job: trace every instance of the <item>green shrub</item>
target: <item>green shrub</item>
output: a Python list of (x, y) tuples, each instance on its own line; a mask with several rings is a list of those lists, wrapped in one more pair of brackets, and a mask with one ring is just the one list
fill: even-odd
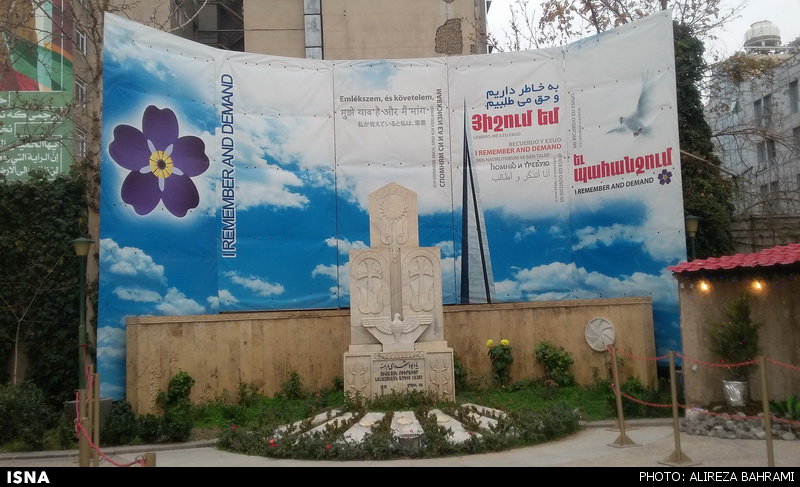
[(774, 400), (770, 402), (771, 410), (775, 416), (784, 419), (794, 421), (800, 421), (800, 396), (790, 396), (785, 399), (787, 400), (779, 401)]
[(137, 436), (137, 420), (130, 404), (126, 401), (114, 401), (104, 427), (100, 429), (101, 439), (101, 443), (105, 445), (122, 445), (131, 443)]
[(454, 363), (453, 365), (455, 385), (456, 390), (459, 391), (467, 390), (469, 387), (469, 375), (467, 370), (458, 356), (454, 352), (453, 359)]
[(188, 409), (179, 407), (174, 407), (167, 410), (164, 416), (162, 427), (162, 431), (168, 440), (174, 442), (184, 442), (189, 439), (193, 425), (191, 413)]
[(302, 379), (298, 373), (294, 371), (291, 371), (286, 381), (281, 385), (281, 393), (284, 398), (292, 400), (293, 399), (303, 399), (307, 397), (308, 393), (302, 383)]
[(262, 396), (259, 391), (259, 390), (254, 384), (250, 383), (240, 382), (238, 389), (238, 405), (245, 407), (249, 407), (256, 404)]
[(181, 371), (170, 378), (167, 392), (161, 391), (157, 397), (157, 404), (166, 411), (173, 408), (186, 408), (190, 407), (191, 403), (189, 398), (192, 388), (195, 383), (194, 379), (186, 371)]
[(57, 417), (46, 401), (44, 394), (38, 387), (31, 383), (25, 383), (18, 385), (10, 385), (0, 386), (0, 444), (13, 440), (20, 440), (26, 448), (36, 450), (42, 447), (46, 431), (55, 425)]
[[(726, 312), (726, 320), (711, 324), (710, 343), (709, 348), (720, 360), (724, 364), (736, 364), (753, 360), (758, 352), (758, 331), (759, 325), (752, 321), (749, 303), (747, 296), (742, 296), (731, 303)], [(755, 364), (744, 366), (727, 368), (732, 379), (745, 381), (749, 375), (754, 371)]]
[(154, 443), (161, 437), (162, 420), (153, 414), (145, 414), (137, 417), (137, 427), (140, 440), (145, 443)]
[(188, 440), (193, 426), (193, 421), (191, 411), (191, 402), (189, 398), (192, 388), (195, 383), (194, 379), (185, 371), (180, 371), (179, 373), (171, 377), (166, 392), (161, 391), (157, 397), (157, 402), (164, 410), (164, 415), (161, 427), (161, 432), (169, 441), (180, 442)]
[(575, 383), (574, 376), (569, 370), (570, 367), (574, 362), (569, 352), (561, 346), (557, 347), (546, 341), (539, 342), (535, 349), (535, 358), (537, 362), (543, 364), (545, 371), (545, 377), (551, 380), (560, 386), (570, 386)]
[(488, 355), (492, 365), (494, 384), (501, 387), (507, 386), (510, 381), (510, 368), (513, 363), (512, 349), (509, 340), (503, 338), (498, 345), (494, 344), (493, 340), (489, 339), (486, 344), (488, 348)]

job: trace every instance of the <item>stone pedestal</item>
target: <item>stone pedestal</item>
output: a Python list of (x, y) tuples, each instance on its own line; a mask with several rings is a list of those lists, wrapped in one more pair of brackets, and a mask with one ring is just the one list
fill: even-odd
[(454, 399), (453, 353), (444, 339), (442, 300), (441, 258), (438, 248), (420, 248), (418, 238), (416, 194), (394, 183), (390, 183), (370, 195), (370, 249), (350, 251), (351, 339), (351, 344), (344, 356), (345, 393), (373, 397), (396, 391), (422, 390), (433, 392), (445, 399)]

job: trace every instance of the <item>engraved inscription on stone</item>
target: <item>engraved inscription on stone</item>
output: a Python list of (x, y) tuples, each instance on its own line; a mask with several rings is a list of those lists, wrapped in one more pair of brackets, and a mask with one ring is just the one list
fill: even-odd
[(381, 395), (394, 391), (400, 392), (414, 390), (425, 390), (425, 364), (424, 359), (419, 359), (407, 358), (409, 359), (389, 360), (375, 360), (373, 364), (376, 368), (377, 372), (373, 374), (376, 392)]

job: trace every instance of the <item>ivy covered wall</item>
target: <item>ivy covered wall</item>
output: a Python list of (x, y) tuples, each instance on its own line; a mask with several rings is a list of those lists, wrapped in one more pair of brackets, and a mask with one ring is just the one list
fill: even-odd
[(60, 175), (50, 181), (45, 173), (31, 173), (29, 180), (8, 182), (0, 179), (0, 381), (14, 383), (29, 381), (39, 386), (53, 403), (68, 399), (77, 387), (78, 366), (79, 266), (71, 242), (74, 238), (87, 236), (86, 184), (83, 178), (75, 174)]

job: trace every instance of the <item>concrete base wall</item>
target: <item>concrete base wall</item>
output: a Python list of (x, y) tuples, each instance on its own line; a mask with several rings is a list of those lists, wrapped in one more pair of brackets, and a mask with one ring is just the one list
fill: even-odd
[[(170, 377), (183, 369), (196, 380), (191, 397), (194, 402), (209, 400), (226, 393), (235, 398), (240, 383), (251, 383), (268, 396), (277, 393), (291, 371), (297, 372), (308, 389), (330, 387), (334, 378), (343, 374), (343, 355), (350, 343), (349, 310), (310, 310), (172, 317), (134, 317), (127, 320), (127, 398), (137, 413), (154, 412), (157, 392), (166, 389)], [(573, 371), (578, 383), (592, 385), (594, 375), (606, 376), (606, 353), (592, 351), (584, 341), (584, 328), (592, 318), (603, 317), (613, 323), (617, 334), (617, 346), (625, 353), (642, 357), (654, 357), (652, 306), (650, 298), (621, 298), (614, 299), (448, 306), (444, 308), (445, 339), (473, 378), (483, 377), (490, 381), (491, 368), (485, 343), (490, 338), (496, 342), (504, 338), (511, 341), (514, 359), (511, 374), (512, 381), (543, 376), (543, 368), (533, 360), (536, 343), (547, 340), (570, 351), (575, 361)], [(626, 360), (621, 372), (625, 376), (637, 376), (645, 383), (654, 384), (656, 375), (654, 362)]]

